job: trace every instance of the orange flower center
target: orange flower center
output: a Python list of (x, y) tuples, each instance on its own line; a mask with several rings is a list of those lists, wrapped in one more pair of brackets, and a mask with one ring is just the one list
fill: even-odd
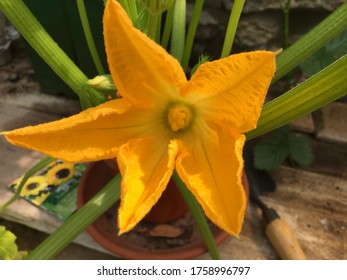
[(184, 105), (180, 104), (175, 104), (169, 109), (168, 114), (168, 121), (172, 131), (177, 133), (177, 131), (185, 128), (191, 123), (192, 115), (190, 108)]

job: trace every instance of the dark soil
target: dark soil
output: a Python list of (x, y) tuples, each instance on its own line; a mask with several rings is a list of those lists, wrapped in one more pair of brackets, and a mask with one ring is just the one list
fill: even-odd
[[(140, 247), (146, 248), (150, 250), (175, 248), (193, 243), (200, 239), (200, 234), (195, 222), (190, 212), (184, 215), (184, 216), (173, 222), (162, 224), (158, 224), (144, 220), (143, 220), (131, 231), (122, 235), (125, 238), (131, 243)], [(107, 216), (114, 228), (115, 232), (118, 232), (117, 219), (118, 214), (113, 211), (107, 212)], [(208, 220), (208, 223), (212, 232), (218, 231), (218, 227)]]

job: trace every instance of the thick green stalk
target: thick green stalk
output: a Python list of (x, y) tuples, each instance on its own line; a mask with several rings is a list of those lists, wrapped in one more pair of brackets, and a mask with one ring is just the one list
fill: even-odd
[(161, 41), (161, 45), (166, 49), (168, 45), (169, 40), (171, 33), (173, 20), (174, 12), (174, 7), (171, 7), (167, 12), (165, 22), (163, 33)]
[(84, 2), (84, 0), (76, 0), (79, 14), (81, 20), (82, 26), (87, 43), (90, 53), (96, 68), (99, 74), (100, 75), (106, 74), (102, 64), (98, 53), (96, 47), (92, 34)]
[(32, 260), (45, 260), (54, 258), (59, 253), (93, 222), (119, 199), (120, 195), (120, 190), (121, 176), (117, 175), (87, 203), (66, 221), (61, 226), (30, 253), (27, 259)]
[(225, 37), (221, 55), (221, 58), (227, 57), (231, 52), (232, 47), (238, 24), (242, 11), (245, 1), (246, 0), (235, 0), (233, 5), (228, 24)]
[(106, 98), (96, 91), (87, 86), (88, 79), (83, 73), (54, 41), (32, 14), (23, 2), (22, 0), (0, 0), (0, 8), (21, 34), (41, 57), (65, 83), (69, 85), (74, 92), (79, 96), (82, 107), (91, 107), (106, 101)]
[(181, 193), (183, 198), (188, 206), (191, 213), (198, 227), (200, 233), (209, 252), (212, 259), (217, 260), (221, 259), (219, 253), (219, 252), (209, 226), (207, 222), (206, 218), (197, 200), (187, 188), (180, 178), (176, 172), (173, 173), (173, 178), (177, 186)]
[(335, 62), (296, 87), (277, 98), (266, 104), (263, 109), (256, 129), (247, 133), (247, 139), (251, 139), (282, 126), (319, 108), (343, 96), (347, 93), (347, 84), (346, 80), (347, 74), (347, 54)]
[(327, 43), (338, 35), (342, 31), (346, 30), (347, 26), (347, 2), (342, 5), (324, 20), (310, 31), (294, 44), (280, 54), (277, 58), (277, 69), (274, 77), (272, 83), (276, 82), (279, 79), (299, 65)]
[(182, 60), (182, 67), (185, 71), (187, 68), (191, 54), (193, 44), (200, 17), (203, 8), (204, 2), (204, 0), (197, 0), (195, 3), (193, 12), (191, 20), (189, 26), (186, 38), (183, 57)]
[(27, 171), (24, 175), (13, 197), (6, 202), (5, 204), (0, 207), (0, 212), (6, 210), (6, 208), (12, 204), (13, 202), (19, 198), (21, 191), (23, 188), (28, 179), (32, 176), (37, 172), (45, 167), (50, 163), (56, 160), (56, 159), (50, 157), (46, 157), (40, 161)]
[(185, 31), (186, 9), (186, 1), (184, 0), (176, 0), (175, 2), (172, 28), (171, 43), (171, 53), (180, 63), (182, 60), (184, 49), (185, 35)]

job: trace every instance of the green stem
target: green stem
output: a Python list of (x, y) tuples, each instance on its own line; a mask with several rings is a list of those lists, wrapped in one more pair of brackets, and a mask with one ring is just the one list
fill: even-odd
[(81, 104), (83, 108), (97, 105), (107, 100), (106, 98), (96, 91), (87, 86), (88, 79), (83, 73), (54, 41), (44, 29), (23, 2), (22, 0), (0, 0), (0, 8), (25, 39), (41, 57), (65, 83), (69, 85), (74, 92), (79, 96)]
[(245, 1), (246, 0), (235, 0), (233, 5), (228, 24), (225, 37), (221, 55), (221, 58), (227, 57), (231, 52), (232, 47), (238, 24), (242, 11)]
[(171, 43), (171, 53), (180, 63), (182, 60), (184, 49), (185, 35), (185, 31), (186, 9), (186, 1), (184, 0), (176, 0), (174, 6), (174, 11), (172, 28)]
[[(284, 16), (284, 46), (283, 44), (284, 49), (287, 49), (289, 46), (289, 16), (290, 10), (291, 0), (287, 0), (286, 4), (281, 6), (283, 7), (282, 8)], [(288, 91), (290, 88), (290, 81), (293, 74), (293, 72), (291, 75), (287, 75), (286, 79), (285, 80), (284, 91)]]
[(93, 222), (119, 199), (120, 195), (120, 190), (121, 176), (117, 175), (87, 203), (66, 221), (52, 234), (30, 253), (27, 259), (32, 260), (45, 260), (54, 258), (59, 253)]
[(158, 15), (153, 15), (151, 14), (149, 18), (148, 35), (147, 33), (148, 37), (149, 37), (153, 40), (155, 40), (156, 35), (157, 31)]
[(189, 61), (191, 54), (193, 44), (200, 17), (203, 8), (204, 2), (204, 0), (197, 0), (194, 6), (194, 8), (191, 20), (189, 26), (186, 38), (183, 57), (182, 60), (182, 67), (185, 71), (188, 66)]
[(277, 69), (274, 77), (272, 83), (276, 82), (279, 79), (299, 65), (327, 43), (338, 35), (342, 31), (346, 30), (347, 26), (347, 2), (342, 5), (313, 29), (294, 44), (292, 45), (277, 57)]
[(185, 201), (188, 206), (191, 213), (198, 227), (200, 233), (203, 239), (212, 259), (217, 260), (221, 259), (219, 253), (218, 249), (215, 243), (215, 241), (208, 224), (205, 216), (199, 204), (196, 199), (192, 194), (187, 188), (180, 178), (176, 172), (173, 173), (173, 178)]
[(40, 161), (27, 171), (23, 177), (15, 193), (5, 204), (0, 207), (0, 212), (6, 210), (7, 207), (11, 205), (14, 201), (18, 199), (23, 188), (28, 179), (32, 176), (37, 172), (45, 167), (50, 163), (56, 160), (56, 159), (50, 157), (46, 157)]
[(92, 34), (84, 2), (84, 0), (77, 0), (77, 4), (79, 15), (81, 20), (82, 26), (89, 50), (96, 68), (99, 74), (100, 75), (106, 74), (102, 64), (98, 53), (96, 47)]
[(266, 104), (263, 109), (256, 129), (247, 133), (247, 139), (252, 139), (272, 130), (282, 126), (292, 121), (328, 104), (333, 101), (345, 95), (347, 91), (347, 85), (346, 81), (347, 73), (347, 54), (312, 77), (286, 93)]
[(168, 45), (169, 40), (172, 28), (173, 18), (174, 13), (174, 9), (172, 6), (167, 12), (165, 22), (163, 33), (161, 41), (161, 45), (166, 49)]
[(117, 0), (121, 5), (126, 12), (133, 23), (134, 23), (132, 18), (131, 16), (130, 9), (129, 5), (128, 0)]
[(283, 7), (282, 8), (284, 15), (284, 49), (287, 49), (289, 45), (289, 16), (290, 10), (291, 0), (287, 0), (287, 2), (285, 6)]
[(132, 20), (133, 24), (136, 28), (139, 28), (138, 15), (136, 3), (136, 0), (130, 0), (132, 1), (128, 1), (129, 12), (129, 16)]
[(155, 43), (156, 41), (159, 45), (160, 41), (161, 29), (162, 18), (162, 14), (161, 14), (158, 16), (157, 25), (155, 37)]

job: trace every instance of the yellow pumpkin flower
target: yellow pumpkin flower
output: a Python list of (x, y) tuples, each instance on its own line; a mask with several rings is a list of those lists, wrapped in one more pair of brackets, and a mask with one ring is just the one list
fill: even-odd
[(242, 151), (245, 139), (243, 133), (255, 128), (268, 87), (275, 70), (275, 52), (258, 51), (234, 55), (201, 65), (188, 82), (178, 61), (145, 35), (133, 27), (126, 13), (115, 0), (108, 0), (105, 8), (104, 19), (104, 33), (107, 56), (111, 75), (122, 98), (110, 101), (65, 119), (32, 127), (27, 127), (4, 133), (5, 137), (13, 144), (45, 153), (51, 156), (72, 162), (92, 161), (116, 157), (122, 175), (121, 196), (121, 204), (119, 212), (119, 223), (120, 233), (129, 231), (145, 216), (161, 196), (175, 168), (181, 178), (200, 203), (206, 214), (212, 221), (231, 235), (238, 235), (241, 229), (246, 205), (246, 200), (241, 180), (243, 166)]

